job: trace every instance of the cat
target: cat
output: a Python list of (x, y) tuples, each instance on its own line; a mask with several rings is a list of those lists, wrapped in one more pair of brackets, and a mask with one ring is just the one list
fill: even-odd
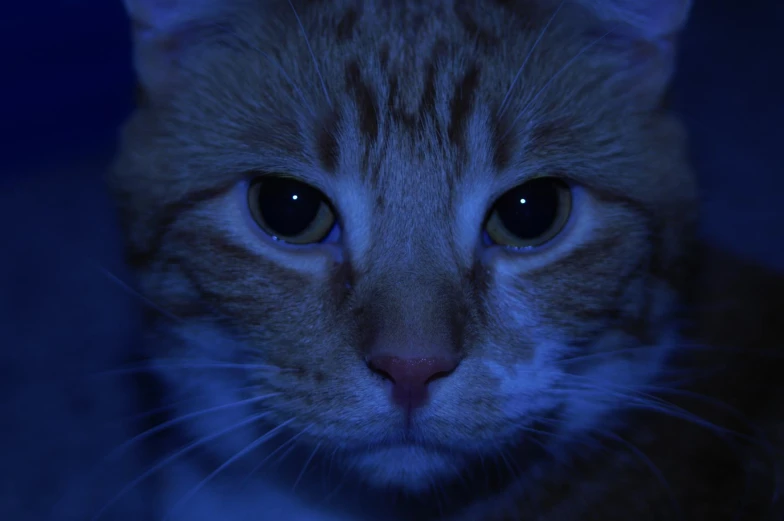
[[(432, 0), (124, 0), (133, 23), (140, 105), (127, 124), (109, 181), (125, 228), (129, 260), (144, 298), (152, 303), (145, 347), (150, 375), (139, 383), (145, 395), (174, 409), (141, 434), (156, 462), (127, 488), (155, 479), (154, 517), (173, 521), (374, 520), (501, 520), (758, 519), (779, 514), (777, 470), (781, 460), (781, 388), (773, 385), (782, 361), (766, 338), (720, 331), (716, 326), (740, 327), (743, 306), (723, 307), (715, 283), (737, 268), (719, 267), (720, 253), (702, 249), (695, 239), (697, 188), (689, 166), (685, 131), (664, 103), (675, 60), (676, 37), (688, 18), (689, 0)], [(761, 311), (755, 317), (771, 328), (777, 322)], [(739, 419), (752, 402), (755, 423)]]

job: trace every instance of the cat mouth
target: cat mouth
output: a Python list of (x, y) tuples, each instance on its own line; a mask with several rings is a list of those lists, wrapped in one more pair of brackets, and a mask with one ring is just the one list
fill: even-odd
[(385, 487), (400, 487), (413, 490), (426, 489), (433, 478), (452, 476), (463, 467), (463, 459), (458, 452), (443, 446), (413, 441), (375, 444), (355, 454), (351, 459), (352, 467), (362, 472), (364, 478), (377, 485)]
[(352, 453), (356, 455), (365, 454), (391, 453), (396, 452), (401, 453), (407, 453), (452, 454), (461, 452), (459, 446), (455, 447), (443, 442), (443, 438), (439, 438), (423, 436), (422, 433), (415, 433), (408, 429), (399, 429), (401, 430), (394, 429), (398, 432), (388, 432), (384, 438), (357, 444), (350, 448), (346, 447), (348, 453)]
[(379, 455), (383, 454), (387, 455), (391, 458), (398, 458), (406, 459), (410, 457), (415, 458), (422, 458), (422, 457), (439, 459), (446, 458), (461, 458), (467, 453), (459, 447), (451, 446), (438, 442), (433, 442), (410, 438), (406, 439), (377, 443), (368, 446), (358, 452), (367, 455)]
[(408, 450), (419, 450), (433, 452), (454, 452), (454, 449), (451, 449), (439, 444), (427, 443), (411, 439), (404, 439), (403, 441), (375, 444), (367, 449), (372, 452), (375, 451)]

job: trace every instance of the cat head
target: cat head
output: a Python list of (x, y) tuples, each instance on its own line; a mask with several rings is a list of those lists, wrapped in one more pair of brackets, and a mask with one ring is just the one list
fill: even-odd
[(231, 455), (264, 431), (281, 424), (303, 444), (334, 454), (369, 483), (418, 490), (455, 477), (476, 457), (492, 457), (530, 436), (532, 424), (544, 422), (563, 439), (595, 428), (658, 375), (673, 344), (673, 309), (693, 221), (695, 192), (680, 125), (661, 105), (673, 66), (673, 38), (686, 19), (688, 0), (463, 1), (125, 0), (135, 27), (135, 62), (144, 98), (125, 129), (121, 151), (110, 180), (125, 222), (130, 253), (145, 295), (178, 318), (163, 318), (155, 326), (167, 339), (154, 345), (153, 358), (230, 362), (235, 369), (160, 368), (171, 388), (203, 397), (202, 405), (262, 397), (261, 404), (224, 413), (226, 426), (260, 409), (265, 417), (226, 451)]

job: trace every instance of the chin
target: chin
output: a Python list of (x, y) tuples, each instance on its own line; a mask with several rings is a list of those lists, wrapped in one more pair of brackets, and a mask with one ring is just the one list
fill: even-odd
[(376, 488), (399, 489), (414, 494), (427, 491), (441, 482), (456, 479), (466, 463), (460, 454), (413, 445), (399, 445), (371, 449), (360, 454), (353, 455), (349, 460), (348, 464), (359, 473), (366, 483)]

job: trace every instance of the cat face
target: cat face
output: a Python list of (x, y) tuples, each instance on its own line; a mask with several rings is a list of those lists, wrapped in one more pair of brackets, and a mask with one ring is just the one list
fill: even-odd
[[(145, 295), (178, 318), (157, 321), (153, 358), (161, 360), (161, 374), (175, 392), (201, 397), (197, 408), (259, 399), (221, 412), (220, 427), (228, 427), (258, 412), (264, 419), (233, 432), (214, 450), (231, 455), (276, 426), (316, 452), (339, 454), (336, 460), (372, 484), (419, 490), (456, 477), (473, 459), (497, 456), (543, 425), (554, 434), (542, 440), (554, 448), (599, 426), (661, 372), (674, 332), (672, 316), (681, 262), (691, 227), (694, 189), (684, 156), (684, 140), (679, 125), (659, 107), (671, 71), (672, 51), (667, 39), (683, 22), (684, 2), (660, 2), (660, 11), (645, 12), (627, 2), (584, 2), (578, 5), (541, 2), (293, 2), (127, 0), (137, 24), (137, 67), (146, 99), (130, 121), (111, 181), (127, 226), (130, 252)], [(166, 368), (169, 359), (229, 362), (235, 369)], [(215, 419), (193, 428), (202, 434), (215, 429)]]

